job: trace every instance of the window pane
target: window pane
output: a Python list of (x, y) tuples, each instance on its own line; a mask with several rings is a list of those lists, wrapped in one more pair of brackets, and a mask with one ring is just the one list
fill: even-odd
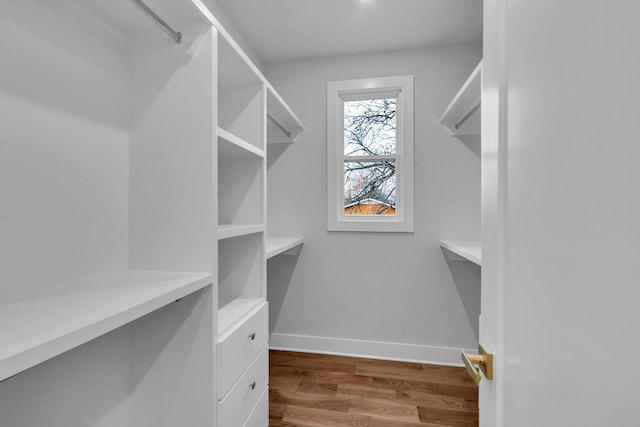
[(394, 161), (378, 161), (376, 162), (345, 162), (344, 171), (344, 215), (396, 215), (396, 174)]
[(396, 98), (387, 98), (385, 99), (372, 99), (344, 102), (344, 156), (378, 155), (395, 154), (396, 150)]

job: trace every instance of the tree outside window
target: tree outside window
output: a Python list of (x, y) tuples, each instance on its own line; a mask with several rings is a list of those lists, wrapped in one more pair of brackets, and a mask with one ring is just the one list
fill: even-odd
[(396, 98), (381, 98), (350, 101), (344, 101), (344, 203), (346, 215), (396, 215), (396, 167), (395, 163), (396, 145)]

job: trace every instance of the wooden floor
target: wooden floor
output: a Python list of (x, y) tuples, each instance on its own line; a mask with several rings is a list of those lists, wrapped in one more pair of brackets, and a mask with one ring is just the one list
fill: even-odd
[(384, 361), (347, 357), (277, 351), (271, 350), (270, 355), (270, 388), (269, 401), (270, 427), (294, 426), (335, 427), (339, 426), (362, 427), (436, 427), (448, 426), (463, 427), (478, 426), (478, 389), (463, 368)]

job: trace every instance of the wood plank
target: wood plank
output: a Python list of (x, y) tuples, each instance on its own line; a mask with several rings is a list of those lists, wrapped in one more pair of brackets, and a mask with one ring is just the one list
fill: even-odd
[(297, 426), (302, 427), (368, 427), (370, 419), (367, 415), (344, 413), (338, 413), (328, 410), (300, 408), (292, 406), (287, 411), (283, 420), (292, 423)]
[(419, 418), (421, 422), (431, 423), (455, 427), (477, 427), (479, 423), (477, 414), (460, 413), (460, 412), (421, 407), (418, 407)]
[(441, 384), (436, 382), (412, 381), (404, 380), (398, 380), (391, 378), (372, 378), (372, 382), (375, 387), (389, 387), (396, 390), (403, 391), (412, 390), (447, 396), (460, 397), (469, 400), (478, 400), (478, 388), (474, 384), (461, 386), (459, 385)]

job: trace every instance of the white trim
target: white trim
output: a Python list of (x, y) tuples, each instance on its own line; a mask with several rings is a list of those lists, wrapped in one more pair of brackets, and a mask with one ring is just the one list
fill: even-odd
[(386, 342), (323, 337), (272, 333), (269, 340), (270, 349), (345, 356), (350, 356), (375, 359), (399, 361), (448, 366), (464, 366), (460, 357), (461, 351), (468, 353), (475, 353), (477, 349), (461, 349), (457, 348)]
[[(388, 232), (414, 232), (414, 99), (412, 75), (397, 76), (327, 82), (327, 227), (329, 231)], [(343, 100), (366, 99), (391, 94), (397, 98), (397, 115), (396, 154), (390, 157), (396, 159), (396, 215), (365, 215), (352, 216), (344, 214), (344, 204), (343, 171), (345, 159), (343, 146), (341, 142), (344, 137), (342, 124), (343, 118)], [(371, 156), (365, 160), (374, 161), (378, 157), (386, 157), (390, 156)], [(361, 156), (354, 156), (354, 161), (358, 161)]]

